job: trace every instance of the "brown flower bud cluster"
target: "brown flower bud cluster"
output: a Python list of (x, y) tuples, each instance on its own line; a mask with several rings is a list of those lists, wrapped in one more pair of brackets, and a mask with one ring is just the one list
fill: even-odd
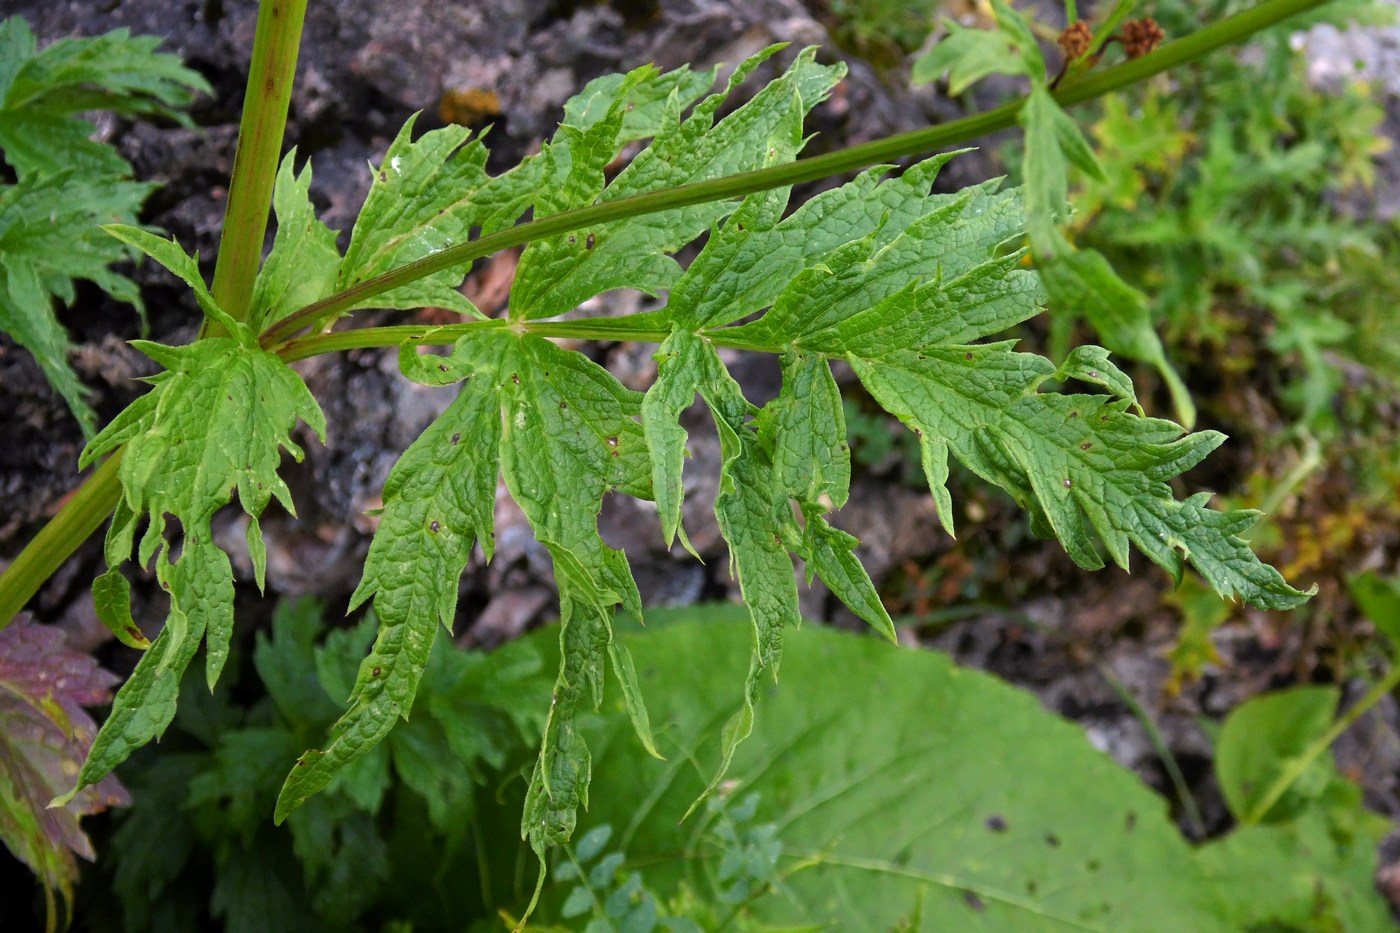
[(1151, 52), (1159, 46), (1165, 37), (1163, 30), (1151, 17), (1138, 20), (1130, 20), (1123, 23), (1120, 34), (1120, 39), (1128, 59), (1139, 58)]
[(1084, 55), (1092, 46), (1093, 34), (1088, 25), (1083, 20), (1077, 20), (1066, 28), (1058, 37), (1056, 41), (1063, 51), (1066, 61), (1072, 61)]

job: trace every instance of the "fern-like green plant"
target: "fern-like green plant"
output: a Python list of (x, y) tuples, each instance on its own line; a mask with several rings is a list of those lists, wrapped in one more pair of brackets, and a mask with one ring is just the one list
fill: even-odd
[[(404, 375), (428, 386), (457, 386), (455, 400), (401, 457), (385, 483), (383, 512), (353, 604), (372, 601), (381, 623), (341, 718), (322, 748), (309, 750), (292, 766), (275, 809), (280, 822), (380, 741), (409, 712), (440, 627), (452, 627), (459, 576), (477, 544), (489, 558), (498, 474), (552, 558), (561, 596), (560, 665), (521, 827), (537, 855), (569, 838), (588, 795), (591, 760), (578, 717), (599, 703), (610, 666), (641, 744), (657, 755), (632, 658), (611, 631), (614, 610), (644, 611), (625, 554), (602, 541), (596, 518), (610, 491), (655, 502), (666, 541), (680, 540), (686, 432), (678, 418), (699, 396), (710, 412), (724, 455), (715, 512), (751, 619), (752, 654), (741, 700), (723, 729), (714, 789), (752, 725), (761, 684), (778, 673), (785, 631), (799, 622), (794, 559), (888, 638), (894, 627), (855, 552), (857, 541), (827, 521), (847, 499), (850, 469), (843, 412), (831, 365), (849, 364), (874, 399), (915, 433), (944, 530), (954, 532), (947, 479), (951, 457), (1010, 494), (1085, 568), (1130, 564), (1130, 545), (1178, 579), (1188, 563), (1220, 593), (1266, 609), (1288, 609), (1308, 599), (1240, 540), (1255, 514), (1210, 510), (1207, 492), (1178, 499), (1167, 484), (1224, 440), (1143, 415), (1128, 378), (1100, 347), (1079, 347), (1058, 364), (995, 337), (1038, 313), (1043, 291), (1018, 248), (1028, 216), (1022, 193), (989, 183), (950, 195), (930, 192), (948, 153), (896, 170), (882, 162), (1015, 119), (1015, 105), (968, 124), (800, 163), (804, 119), (844, 74), (806, 50), (744, 105), (716, 121), (733, 87), (779, 50), (774, 46), (744, 63), (714, 92), (715, 72), (646, 68), (594, 81), (566, 105), (563, 125), (538, 154), (492, 177), (483, 142), (458, 126), (414, 136), (411, 119), (385, 155), (343, 255), (307, 199), (311, 171), (283, 158), (272, 195), (280, 230), (256, 280), (234, 288), (217, 272), (211, 289), (180, 245), (123, 224), (106, 230), (187, 282), (208, 319), (210, 335), (186, 347), (139, 344), (163, 368), (150, 390), (89, 442), (82, 464), (109, 458), (58, 525), (70, 536), (114, 504), (105, 548), (109, 569), (95, 588), (101, 616), (119, 635), (133, 636), (123, 564), (150, 565), (171, 599), (167, 623), (119, 694), (76, 784), (87, 787), (170, 724), (182, 674), (203, 641), (211, 687), (226, 660), (233, 621), (232, 565), (213, 540), (209, 521), (235, 490), (249, 521), (247, 545), (259, 583), (266, 557), (257, 519), (272, 497), (293, 509), (277, 467), (299, 421), (323, 433), (322, 412), (289, 361), (339, 348), (398, 345)], [(492, 247), (526, 242), (506, 316), (489, 320), (457, 293), (467, 262)], [(560, 336), (657, 343), (658, 379), (645, 393), (630, 390), (586, 356), (552, 342)], [(409, 308), (429, 303), (461, 312), (462, 324), (326, 332), (334, 317), (365, 307)], [(755, 407), (726, 369), (722, 347), (773, 354), (782, 364), (783, 390), (771, 404)], [(569, 317), (584, 300), (622, 286), (666, 297), (663, 308), (622, 318)], [(1148, 65), (1159, 67), (1258, 29), (1258, 17), (1224, 22)], [(791, 183), (871, 162), (875, 167), (789, 212)], [(0, 608), (34, 579), (52, 539), (43, 537), (0, 579)], [(263, 10), (259, 42), (295, 43), (300, 13)], [(626, 146), (651, 140), (610, 183), (603, 172)], [(1093, 391), (1071, 395), (1040, 391), (1048, 380), (1075, 380)], [(1260, 7), (1275, 18), (1309, 5), (1304, 0), (1272, 0)], [(672, 256), (702, 236), (705, 245), (685, 268)], [(536, 220), (511, 227), (529, 209)]]
[(135, 223), (137, 211), (155, 185), (132, 180), (133, 167), (110, 146), (88, 138), (96, 131), (80, 114), (95, 110), (158, 115), (189, 123), (181, 111), (198, 93), (212, 90), (201, 75), (183, 66), (175, 56), (156, 52), (157, 37), (132, 37), (125, 29), (88, 39), (62, 39), (38, 51), (35, 36), (23, 19), (15, 16), (0, 23), (0, 152), (17, 180), (0, 186), (0, 328), (30, 352), (89, 437), (96, 430), (95, 415), (86, 399), (87, 393), (66, 359), (70, 340), (53, 311), (53, 299), (72, 303), (76, 279), (90, 280), (115, 298), (144, 312), (135, 283), (108, 268), (113, 262), (132, 254), (119, 242), (101, 233), (98, 223)]

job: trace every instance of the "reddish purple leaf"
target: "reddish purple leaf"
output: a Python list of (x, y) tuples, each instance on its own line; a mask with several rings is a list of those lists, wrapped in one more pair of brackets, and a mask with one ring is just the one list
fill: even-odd
[(109, 704), (117, 676), (101, 668), (91, 656), (68, 649), (61, 629), (32, 623), (27, 616), (20, 616), (0, 632), (0, 838), (18, 859), (30, 867), (44, 886), (50, 905), (55, 890), (68, 902), (78, 872), (74, 854), (93, 860), (95, 853), (79, 822), (82, 816), (131, 802), (126, 790), (113, 775), (83, 790), (64, 808), (48, 809), (49, 801), (72, 788), (96, 732), (96, 724), (82, 707)]

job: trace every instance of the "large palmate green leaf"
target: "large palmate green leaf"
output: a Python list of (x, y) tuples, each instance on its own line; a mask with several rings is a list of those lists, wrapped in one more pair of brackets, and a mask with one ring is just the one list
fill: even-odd
[(89, 443), (81, 458), (83, 466), (126, 445), (119, 473), (124, 491), (107, 534), (108, 574), (98, 578), (95, 596), (109, 625), (119, 630), (130, 626), (130, 611), (120, 604), (128, 589), (118, 580), (120, 563), (130, 558), (138, 519), (149, 520), (136, 550), (141, 566), (155, 558), (156, 578), (171, 597), (167, 623), (117, 696), (111, 715), (96, 738), (73, 793), (101, 778), (137, 748), (162, 733), (174, 715), (181, 677), (202, 640), (207, 637), (206, 678), (211, 690), (228, 656), (233, 620), (233, 573), (227, 555), (213, 543), (212, 516), (237, 490), (239, 503), (249, 517), (247, 544), (257, 581), (262, 584), (267, 556), (257, 518), (274, 497), (294, 515), (289, 489), (277, 473), (283, 449), (299, 459), (303, 453), (289, 434), (302, 420), (324, 439), (325, 417), (298, 375), (277, 357), (259, 348), (252, 330), (230, 318), (214, 301), (199, 274), (197, 262), (175, 244), (132, 227), (111, 227), (110, 233), (151, 256), (190, 285), (204, 310), (233, 334), (176, 348), (142, 341), (137, 345), (166, 369), (151, 379), (155, 387), (117, 417)]
[[(443, 329), (456, 341), (446, 356), (423, 353), (444, 331), (416, 332), (399, 353), (404, 374), (430, 387), (462, 383), (456, 400), (395, 465), (355, 604), (372, 597), (381, 623), (373, 648), (344, 686), (351, 703), (323, 748), (306, 752), (286, 781), (275, 814), (280, 821), (378, 744), (409, 713), (439, 629), (455, 619), (458, 578), (478, 543), (489, 560), (498, 474), (552, 558), (560, 596), (559, 668), (521, 828), (536, 853), (570, 838), (596, 762), (581, 724), (604, 699), (605, 668), (613, 671), (640, 747), (659, 755), (635, 662), (611, 629), (614, 609), (642, 610), (626, 555), (601, 539), (597, 515), (609, 493), (655, 500), (667, 544), (680, 539), (687, 430), (680, 418), (699, 397), (710, 413), (723, 455), (714, 510), (750, 620), (749, 665), (724, 723), (707, 793), (721, 792), (798, 618), (798, 563), (889, 639), (895, 630), (876, 588), (831, 513), (847, 501), (851, 473), (842, 405), (832, 366), (851, 366), (877, 401), (916, 432), (943, 528), (951, 534), (950, 458), (1011, 493), (1083, 566), (1128, 565), (1131, 545), (1178, 577), (1188, 561), (1221, 593), (1267, 608), (1290, 608), (1306, 599), (1239, 539), (1254, 514), (1209, 510), (1204, 493), (1179, 501), (1168, 484), (1224, 439), (1142, 416), (1131, 382), (1100, 347), (1078, 347), (1059, 365), (994, 338), (1038, 313), (1044, 289), (1014, 246), (1026, 231), (1026, 201), (993, 182), (948, 195), (930, 190), (947, 154), (904, 168), (877, 167), (791, 211), (782, 187), (739, 200), (687, 206), (539, 240), (522, 253), (505, 319), (469, 321)], [(490, 177), (483, 143), (459, 128), (399, 134), (379, 168), (343, 259), (308, 203), (309, 176), (284, 164), (276, 193), (280, 232), (258, 285), (258, 322), (511, 221), (528, 208), (540, 216), (794, 159), (805, 143), (803, 120), (843, 73), (802, 51), (782, 75), (717, 122), (730, 90), (776, 51), (769, 48), (739, 66), (722, 91), (702, 97), (715, 76), (641, 69), (595, 82), (567, 104), (560, 132), (516, 169)], [(183, 350), (150, 348), (170, 372), (104, 431), (94, 451), (129, 444), (121, 475), (126, 493), (109, 535), (109, 559), (130, 550), (140, 514), (154, 519), (137, 552), (171, 585), (175, 611), (134, 682), (145, 718), (117, 728), (126, 739), (94, 768), (160, 730), (175, 696), (170, 683), (206, 628), (216, 648), (226, 636), (226, 559), (207, 542), (207, 510), (225, 501), (233, 483), (253, 518), (279, 485), (269, 459), (298, 416), (319, 426), (299, 381), (214, 304), (189, 257), (172, 244), (123, 229), (115, 231), (187, 280), (207, 314), (233, 334)], [(629, 389), (583, 353), (551, 343), (548, 335), (585, 332), (657, 339), (658, 378), (645, 394)], [(180, 450), (165, 430), (199, 406), (221, 416), (220, 392), (245, 377), (268, 387), (254, 424), (241, 428), (255, 450), (213, 443), (223, 428), (205, 418)], [(546, 321), (620, 286), (668, 296), (664, 307), (618, 322)], [(726, 347), (773, 353), (783, 368), (780, 395), (760, 409), (727, 371)], [(370, 300), (398, 308), (429, 303), (473, 313), (455, 290), (464, 270), (457, 267)], [(127, 633), (123, 582), (109, 576), (99, 589), (103, 619)], [(178, 516), (186, 536), (177, 564), (160, 547), (164, 510)], [(1082, 382), (1099, 394), (1042, 393), (1050, 379)], [(654, 137), (610, 182), (608, 171), (624, 147)], [(684, 270), (674, 254), (703, 236), (703, 246)], [(997, 4), (1020, 42), (1024, 23)], [(261, 541), (252, 522), (249, 545), (260, 567)]]
[[(1168, 818), (1166, 802), (1092, 746), (1080, 729), (1044, 711), (1035, 698), (980, 673), (959, 669), (940, 653), (904, 649), (811, 625), (787, 636), (781, 684), (766, 688), (754, 739), (735, 752), (722, 796), (731, 806), (756, 793), (755, 824), (772, 824), (778, 852), (773, 889), (737, 907), (744, 916), (783, 928), (866, 930), (1113, 931), (1227, 931), (1236, 929), (1191, 850)], [(595, 795), (579, 830), (609, 824), (615, 846), (663, 901), (682, 884), (710, 899), (729, 887), (716, 808), (678, 822), (712, 775), (722, 751), (715, 731), (740, 697), (735, 678), (749, 663), (746, 627), (729, 620), (684, 621), (690, 609), (652, 613), (648, 632), (627, 635), (666, 761), (651, 760), (638, 746), (617, 700), (583, 729), (595, 752), (594, 779), (610, 793)], [(553, 652), (553, 634), (545, 631), (511, 650)], [(562, 905), (546, 897), (545, 914)], [(736, 606), (726, 614), (741, 620), (745, 612)]]

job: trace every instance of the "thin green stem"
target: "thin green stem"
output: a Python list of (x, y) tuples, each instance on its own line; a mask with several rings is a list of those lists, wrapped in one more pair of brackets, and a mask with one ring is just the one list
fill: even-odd
[(57, 513), (26, 546), (0, 576), (0, 629), (4, 628), (72, 552), (102, 525), (117, 503), (121, 489), (118, 472), (123, 452), (119, 450), (99, 466), (62, 506)]
[[(260, 265), (296, 67), (307, 0), (261, 0), (242, 116), (212, 288), (213, 299), (235, 320), (247, 321), (257, 274)], [(223, 328), (215, 322), (206, 320), (200, 335), (221, 333)]]
[(1106, 664), (1099, 664), (1097, 670), (1142, 725), (1149, 741), (1167, 773), (1187, 821), (1197, 838), (1204, 838), (1207, 832), (1203, 817), (1178, 762), (1152, 716), (1132, 692), (1109, 669)]
[(1136, 0), (1118, 0), (1114, 7), (1100, 24), (1096, 27), (1094, 40), (1084, 58), (1092, 60), (1105, 48), (1107, 42), (1116, 35), (1116, 31), (1120, 23), (1129, 15), (1136, 4)]
[[(396, 325), (316, 334), (290, 340), (276, 352), (285, 362), (293, 362), (328, 353), (355, 349), (393, 347), (412, 341), (425, 345), (446, 346), (469, 334), (512, 328), (547, 338), (660, 344), (668, 337), (671, 328), (659, 319), (647, 315), (633, 315), (628, 317), (528, 322), (517, 324), (497, 319), (465, 322), (451, 325)], [(719, 329), (700, 332), (717, 346), (766, 352), (776, 352), (771, 344), (730, 337), (732, 328)]]
[(473, 321), (443, 326), (405, 325), (365, 328), (314, 335), (290, 341), (277, 352), (285, 362), (292, 362), (327, 353), (358, 349), (398, 346), (410, 340), (426, 345), (450, 345), (468, 333), (500, 329), (506, 326), (506, 321), (491, 320), (487, 321)]
[(1400, 659), (1392, 659), (1392, 667), (1384, 678), (1373, 686), (1359, 701), (1339, 716), (1329, 729), (1306, 747), (1301, 754), (1287, 761), (1284, 768), (1267, 790), (1241, 819), (1241, 824), (1252, 825), (1260, 823), (1273, 807), (1316, 758), (1328, 750), (1338, 737), (1382, 699), (1400, 686)]
[[(305, 327), (316, 327), (377, 295), (432, 274), (482, 258), (501, 250), (588, 226), (710, 201), (730, 199), (777, 187), (813, 181), (964, 143), (1014, 125), (1024, 98), (963, 119), (768, 168), (642, 194), (559, 213), (451, 247), (302, 308), (267, 331), (262, 338), (263, 347), (277, 346)], [(1148, 55), (1085, 76), (1055, 91), (1056, 100), (1066, 106), (1088, 101), (1248, 37), (1262, 29), (1321, 5), (1328, 0), (1267, 0), (1259, 6), (1211, 24)]]

